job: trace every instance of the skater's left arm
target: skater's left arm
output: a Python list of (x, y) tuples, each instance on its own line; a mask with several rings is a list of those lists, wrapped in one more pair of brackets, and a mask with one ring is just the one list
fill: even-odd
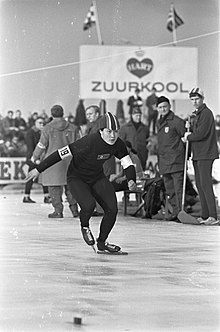
[(128, 183), (129, 190), (135, 190), (136, 188), (136, 173), (134, 165), (129, 155), (128, 154), (126, 146), (124, 142), (119, 138), (117, 142), (118, 146), (118, 150), (116, 154), (115, 155), (120, 161), (125, 174), (127, 179)]
[(129, 190), (131, 190), (131, 191), (136, 189), (136, 175), (135, 168), (129, 155), (127, 155), (120, 159), (122, 167), (124, 170), (128, 183)]

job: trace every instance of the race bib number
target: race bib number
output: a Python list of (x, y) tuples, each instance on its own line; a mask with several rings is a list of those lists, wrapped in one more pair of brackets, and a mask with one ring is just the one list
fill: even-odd
[(72, 156), (71, 151), (70, 152), (69, 146), (66, 146), (60, 149), (58, 149), (58, 152), (61, 159), (68, 158), (66, 157)]

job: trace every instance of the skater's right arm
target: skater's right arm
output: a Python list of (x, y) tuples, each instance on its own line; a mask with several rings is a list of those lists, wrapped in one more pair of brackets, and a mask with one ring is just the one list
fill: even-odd
[(63, 159), (64, 159), (70, 156), (73, 156), (71, 149), (73, 142), (72, 144), (65, 146), (57, 150), (51, 154), (46, 158), (38, 165), (37, 164), (36, 168), (29, 172), (26, 178), (25, 177), (25, 181), (29, 181), (30, 179), (34, 179), (38, 177), (39, 174), (45, 170)]

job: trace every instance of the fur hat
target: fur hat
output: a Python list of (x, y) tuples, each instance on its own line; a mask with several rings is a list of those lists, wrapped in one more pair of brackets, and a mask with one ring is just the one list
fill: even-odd
[(57, 118), (63, 117), (64, 112), (62, 106), (58, 105), (54, 105), (51, 109), (51, 113), (52, 117)]
[(161, 97), (158, 97), (156, 105), (158, 106), (160, 103), (167, 102), (169, 105), (170, 103), (170, 102), (168, 98), (164, 96), (159, 96)]
[(107, 112), (100, 118), (99, 125), (99, 129), (103, 129), (106, 128), (112, 130), (118, 130), (120, 129), (120, 125), (118, 120), (117, 117), (109, 112)]
[(193, 97), (198, 96), (201, 98), (204, 98), (204, 93), (201, 89), (197, 87), (198, 88), (194, 88), (190, 91), (189, 96), (189, 98)]

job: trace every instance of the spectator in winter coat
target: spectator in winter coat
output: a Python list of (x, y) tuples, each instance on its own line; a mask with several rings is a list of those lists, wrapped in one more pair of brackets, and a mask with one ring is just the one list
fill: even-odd
[[(51, 110), (52, 121), (45, 125), (42, 131), (40, 139), (33, 153), (32, 160), (35, 164), (37, 160), (39, 160), (42, 154), (45, 153), (45, 158), (52, 153), (63, 146), (73, 143), (76, 139), (76, 126), (66, 121), (63, 117), (64, 112), (62, 106), (58, 105), (54, 105)], [(68, 158), (62, 163), (58, 163), (49, 169), (44, 171), (42, 175), (42, 181), (43, 185), (48, 186), (49, 192), (52, 202), (54, 208), (54, 212), (48, 215), (49, 218), (63, 218), (63, 205), (62, 200), (63, 188), (67, 183), (66, 176), (68, 165), (69, 167), (70, 158)], [(73, 216), (77, 216), (77, 206), (76, 202), (72, 197), (69, 190), (66, 191), (69, 206)]]
[(101, 117), (100, 114), (100, 110), (98, 106), (96, 105), (92, 105), (86, 108), (86, 117), (88, 121), (87, 130), (87, 134), (89, 134), (97, 132), (99, 129), (99, 121)]
[(171, 110), (170, 100), (164, 96), (160, 96), (157, 101), (157, 108), (159, 116), (159, 119), (157, 123), (158, 139), (158, 159), (159, 173), (163, 176), (166, 192), (173, 210), (169, 220), (174, 221), (178, 221), (177, 216), (181, 209), (182, 195), (183, 180), (184, 172), (185, 150), (184, 144), (181, 139), (185, 132), (185, 124), (184, 120), (175, 115)]
[(147, 169), (146, 168), (146, 163), (148, 155), (147, 145), (147, 141), (149, 137), (149, 127), (144, 124), (141, 121), (142, 112), (141, 112), (140, 108), (133, 108), (131, 116), (131, 120), (123, 126), (121, 128), (119, 134), (120, 138), (124, 141), (129, 141), (132, 145), (133, 149), (136, 151), (139, 158), (140, 159), (143, 170)]
[(189, 97), (195, 110), (193, 111), (191, 119), (192, 124), (191, 128), (191, 132), (186, 132), (182, 141), (188, 140), (191, 145), (193, 163), (195, 174), (195, 180), (201, 203), (201, 217), (197, 219), (202, 223), (209, 225), (214, 225), (220, 223), (217, 219), (217, 212), (215, 198), (212, 183), (212, 166), (215, 159), (219, 158), (217, 144), (215, 125), (214, 117), (212, 111), (208, 108), (204, 102), (204, 92), (199, 88), (193, 88), (190, 93)]

